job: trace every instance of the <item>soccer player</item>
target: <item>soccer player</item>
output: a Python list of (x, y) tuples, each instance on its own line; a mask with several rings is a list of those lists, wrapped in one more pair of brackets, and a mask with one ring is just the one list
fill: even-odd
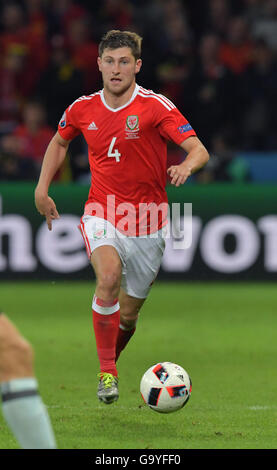
[(56, 449), (56, 444), (55, 439), (51, 424), (47, 410), (42, 400), (38, 390), (38, 384), (33, 371), (33, 351), (31, 346), (22, 336), (5, 314), (0, 309), (0, 389), (2, 400), (2, 409), (3, 415), (8, 425), (22, 448), (27, 449)]
[[(178, 186), (184, 183), (191, 174), (202, 167), (210, 159), (207, 151), (186, 119), (169, 99), (137, 84), (136, 76), (142, 66), (141, 53), (141, 38), (134, 32), (112, 30), (104, 35), (99, 46), (98, 66), (103, 78), (103, 89), (88, 96), (81, 96), (68, 107), (60, 120), (57, 132), (51, 141), (45, 155), (38, 184), (35, 191), (35, 200), (38, 211), (45, 216), (50, 231), (52, 227), (52, 221), (60, 216), (54, 202), (48, 195), (48, 188), (56, 172), (65, 158), (70, 141), (79, 134), (83, 134), (88, 145), (88, 154), (91, 172), (91, 186), (80, 226), (90, 260), (96, 276), (96, 289), (92, 301), (93, 323), (100, 368), (98, 391), (98, 399), (108, 404), (118, 399), (118, 375), (116, 361), (135, 331), (139, 312), (158, 273), (165, 245), (164, 229), (166, 224), (167, 195), (165, 189), (167, 171), (173, 185)], [(180, 145), (187, 155), (183, 163), (166, 168), (168, 139)]]

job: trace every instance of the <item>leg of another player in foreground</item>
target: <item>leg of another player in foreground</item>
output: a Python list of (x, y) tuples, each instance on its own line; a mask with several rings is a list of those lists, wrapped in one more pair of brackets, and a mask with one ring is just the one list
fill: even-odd
[(33, 366), (33, 351), (31, 345), (23, 338), (15, 327), (7, 317), (2, 313), (0, 313), (0, 388), (2, 399), (2, 409), (3, 415), (8, 425), (22, 448), (27, 449), (52, 449), (56, 448), (56, 443), (50, 420), (45, 406), (39, 394), (37, 381), (34, 375)]

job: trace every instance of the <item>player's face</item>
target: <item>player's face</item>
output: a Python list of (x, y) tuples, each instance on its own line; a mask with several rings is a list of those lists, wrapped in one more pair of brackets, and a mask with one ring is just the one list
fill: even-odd
[(136, 60), (133, 55), (131, 50), (128, 46), (116, 49), (104, 49), (102, 56), (98, 58), (98, 63), (99, 69), (102, 74), (104, 88), (114, 95), (120, 95), (130, 88), (134, 82), (136, 73), (138, 73), (141, 67), (141, 59)]

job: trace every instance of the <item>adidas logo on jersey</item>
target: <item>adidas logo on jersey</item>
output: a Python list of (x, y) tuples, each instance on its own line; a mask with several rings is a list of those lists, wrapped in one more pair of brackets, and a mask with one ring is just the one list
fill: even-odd
[(92, 122), (91, 122), (87, 129), (90, 130), (98, 130), (98, 128), (95, 123), (94, 121)]

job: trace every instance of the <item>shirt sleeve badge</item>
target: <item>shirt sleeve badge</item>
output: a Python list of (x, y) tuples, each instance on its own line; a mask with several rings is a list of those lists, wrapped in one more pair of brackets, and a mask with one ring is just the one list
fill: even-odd
[(62, 128), (64, 128), (66, 125), (66, 113), (64, 112), (59, 122), (59, 126)]

